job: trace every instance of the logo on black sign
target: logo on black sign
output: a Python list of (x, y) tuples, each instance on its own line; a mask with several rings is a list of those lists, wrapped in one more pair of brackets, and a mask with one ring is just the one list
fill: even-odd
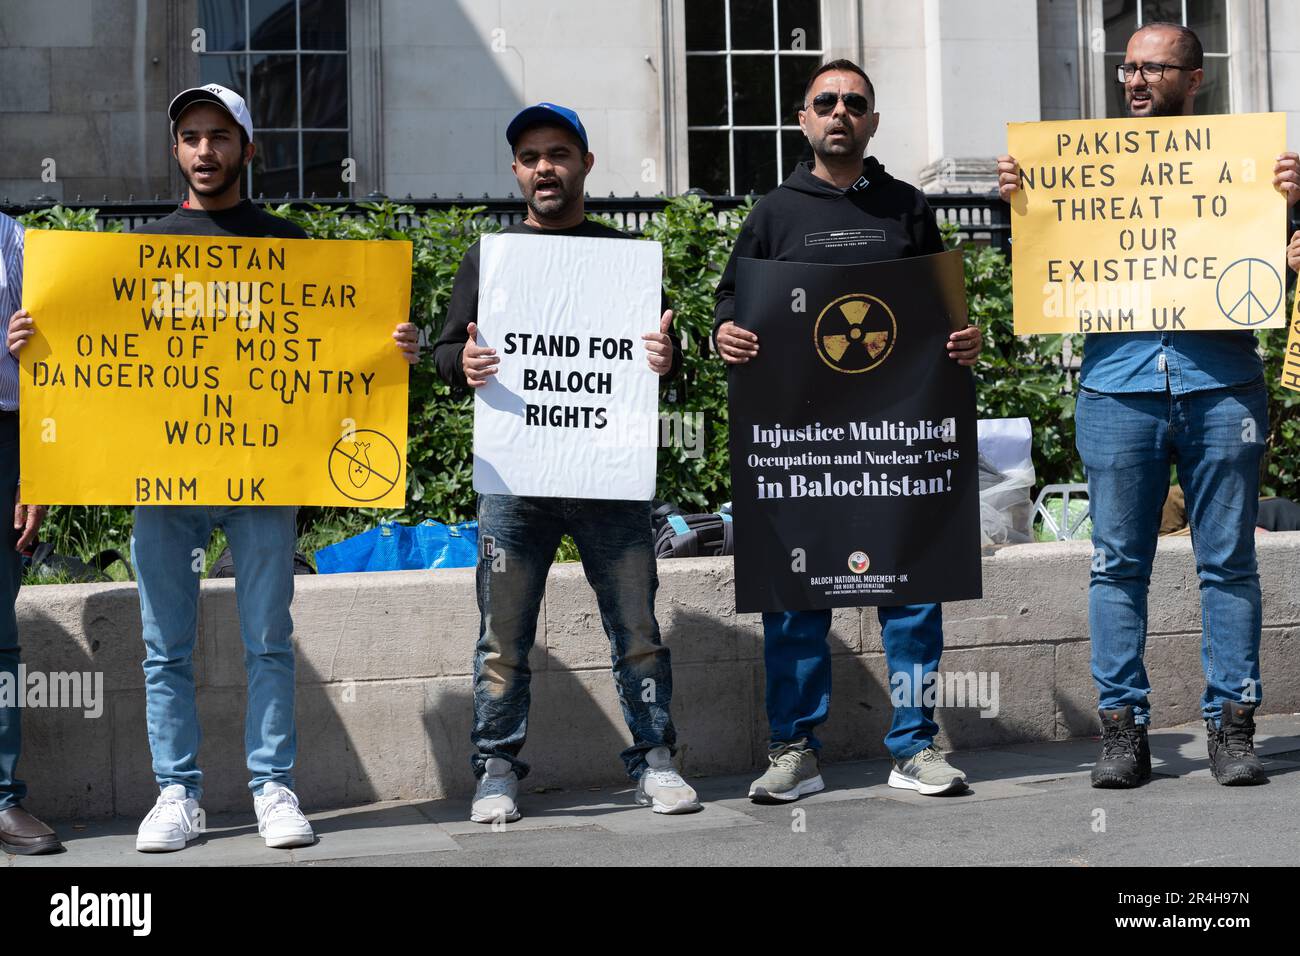
[(896, 339), (897, 325), (893, 313), (883, 301), (871, 295), (855, 293), (835, 299), (819, 315), (814, 328), (814, 343), (819, 357), (834, 370), (851, 374), (865, 372), (876, 368), (888, 358)]

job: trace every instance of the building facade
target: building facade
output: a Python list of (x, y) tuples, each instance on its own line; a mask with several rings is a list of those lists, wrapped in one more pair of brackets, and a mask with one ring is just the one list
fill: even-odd
[(587, 185), (595, 195), (766, 192), (808, 154), (795, 117), (809, 72), (826, 58), (847, 57), (861, 63), (872, 77), (882, 121), (870, 150), (896, 174), (931, 191), (989, 190), (1008, 122), (1118, 115), (1123, 103), (1112, 77), (1129, 33), (1142, 22), (1173, 19), (1196, 28), (1208, 52), (1202, 112), (1284, 111), (1300, 131), (1300, 4), (1291, 0), (551, 0), (543, 5), (525, 0), (0, 0), (0, 200), (21, 203), (40, 195), (67, 202), (179, 195), (183, 185), (171, 158), (165, 108), (173, 92), (201, 82), (220, 82), (245, 94), (259, 133), (249, 188), (257, 196), (505, 196), (516, 189), (503, 129), (519, 108), (544, 99), (576, 108), (585, 122), (597, 162)]

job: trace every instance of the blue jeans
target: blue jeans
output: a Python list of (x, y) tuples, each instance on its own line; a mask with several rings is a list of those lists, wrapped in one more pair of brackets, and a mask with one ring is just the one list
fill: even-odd
[(596, 595), (604, 629), (610, 641), (613, 674), (622, 712), (634, 743), (620, 754), (630, 777), (637, 780), (645, 768), (645, 753), (658, 746), (674, 747), (676, 736), (670, 715), (672, 680), (669, 650), (662, 645), (653, 607), (658, 584), (649, 502), (481, 495), (478, 518), (481, 547), (476, 579), (481, 626), (473, 664), (474, 720), (470, 738), (476, 750), (471, 759), (474, 775), (482, 776), (487, 758), (498, 757), (508, 760), (521, 780), (530, 767), (518, 757), (525, 743), (530, 697), (529, 653), (535, 640), (537, 618), (549, 570), (564, 533), (569, 533), (578, 547), (586, 576)]
[(1092, 673), (1103, 710), (1131, 705), (1138, 723), (1148, 723), (1150, 684), (1143, 662), (1147, 631), (1147, 595), (1163, 505), (1169, 490), (1170, 463), (1174, 461), (1185, 498), (1199, 578), (1203, 624), (1202, 661), (1207, 684), (1201, 702), (1203, 716), (1217, 721), (1224, 701), (1258, 703), (1262, 698), (1259, 664), (1262, 610), (1254, 541), (1259, 489), (1259, 469), (1268, 433), (1267, 394), (1262, 380), (1247, 385), (1173, 395), (1166, 393), (1108, 394), (1080, 388), (1076, 409), (1076, 442), (1088, 479), (1094, 553), (1089, 592)]
[[(16, 416), (0, 415), (0, 499), (3, 522), (0, 526), (0, 672), (8, 675), (18, 693), (26, 691), (17, 684), (19, 649), (15, 604), (22, 577), (21, 557), (15, 548), (18, 537), (12, 526), (12, 504), (16, 499), (19, 471), (18, 423)], [(21, 710), (18, 706), (0, 707), (0, 811), (16, 805), (28, 794), (25, 784), (15, 776), (21, 748)]]
[(137, 574), (146, 657), (144, 663), (147, 726), (155, 777), (160, 788), (181, 783), (195, 799), (201, 795), (202, 774), (197, 761), (200, 739), (193, 671), (199, 589), (205, 550), (214, 527), (220, 526), (228, 537), (236, 569), (236, 596), (248, 683), (245, 744), (251, 791), (259, 795), (267, 781), (293, 788), (292, 771), (296, 755), (294, 659), (290, 610), (294, 589), (293, 562), (296, 538), (295, 507), (202, 506), (136, 506), (130, 547)]
[[(810, 748), (818, 750), (822, 747), (813, 730), (828, 717), (831, 688), (831, 655), (827, 640), (832, 618), (831, 610), (763, 613), (766, 678), (766, 703), (772, 747), (806, 738)], [(941, 604), (881, 607), (877, 609), (889, 674), (905, 673), (911, 681), (918, 665), (922, 676), (937, 671), (943, 643)], [(930, 746), (938, 730), (933, 707), (894, 707), (892, 726), (884, 741), (892, 756), (901, 761)]]

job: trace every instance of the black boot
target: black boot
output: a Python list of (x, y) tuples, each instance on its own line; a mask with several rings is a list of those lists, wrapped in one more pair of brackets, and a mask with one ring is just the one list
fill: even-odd
[(1134, 788), (1151, 777), (1151, 764), (1146, 725), (1136, 725), (1131, 706), (1124, 706), (1113, 710), (1098, 710), (1102, 728), (1102, 753), (1091, 774), (1092, 786), (1098, 788)]
[(1253, 718), (1255, 706), (1225, 701), (1222, 705), (1220, 726), (1216, 727), (1212, 719), (1206, 720), (1208, 752), (1213, 775), (1220, 784), (1231, 786), (1266, 783), (1266, 775), (1253, 747), (1255, 724)]

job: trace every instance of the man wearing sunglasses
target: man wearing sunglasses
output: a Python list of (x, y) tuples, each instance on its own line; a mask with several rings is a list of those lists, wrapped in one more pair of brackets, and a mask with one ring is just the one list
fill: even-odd
[[(1259, 659), (1262, 611), (1254, 541), (1259, 491), (1259, 466), (1268, 433), (1267, 391), (1253, 331), (1088, 334), (1076, 408), (1076, 444), (1088, 478), (1094, 552), (1089, 593), (1092, 674), (1098, 690), (1103, 751), (1091, 774), (1093, 787), (1132, 788), (1151, 776), (1148, 738), (1150, 682), (1142, 661), (1147, 631), (1147, 594), (1171, 462), (1175, 460), (1187, 507), (1200, 581), (1206, 686), (1201, 703), (1214, 779), (1225, 786), (1264, 783), (1265, 775), (1253, 748), (1254, 712), (1261, 698)], [(1177, 23), (1150, 23), (1133, 33), (1118, 71), (1131, 117), (1188, 116), (1204, 79), (1202, 46), (1194, 32)], [(1300, 156), (1285, 152), (1276, 163), (1273, 182), (1292, 207), (1300, 195)], [(1019, 167), (1013, 156), (999, 158), (1000, 190), (1004, 200), (1019, 186)]]
[[(715, 338), (719, 353), (728, 364), (744, 364), (756, 356), (761, 346), (755, 333), (735, 325), (736, 263), (740, 257), (853, 265), (944, 252), (934, 213), (919, 190), (890, 176), (874, 157), (863, 157), (879, 123), (873, 86), (862, 69), (848, 60), (835, 60), (817, 69), (807, 86), (799, 121), (815, 155), (812, 163), (801, 163), (781, 186), (758, 203), (745, 222), (716, 293)], [(789, 801), (822, 789), (815, 729), (829, 715), (831, 658), (827, 640), (832, 614), (830, 609), (763, 613), (767, 710), (770, 728), (769, 770), (750, 787), (750, 797), (758, 802)], [(885, 743), (894, 759), (889, 785), (931, 795), (965, 790), (965, 775), (949, 765), (932, 741), (938, 730), (931, 707), (897, 707)], [(878, 607), (884, 648), (890, 673), (937, 672), (943, 641), (940, 605)], [(980, 330), (970, 326), (949, 336), (947, 354), (962, 365), (974, 365), (981, 348)], [(834, 233), (833, 242), (808, 240)]]

